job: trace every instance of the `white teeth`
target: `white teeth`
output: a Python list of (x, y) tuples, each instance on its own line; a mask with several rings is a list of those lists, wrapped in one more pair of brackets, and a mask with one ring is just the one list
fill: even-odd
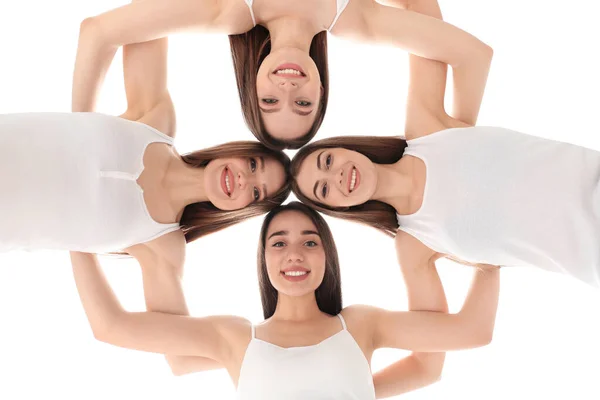
[(287, 271), (283, 273), (287, 276), (302, 276), (307, 274), (307, 272), (305, 271)]
[(278, 70), (274, 72), (277, 74), (292, 74), (300, 76), (303, 74), (299, 71), (294, 69), (281, 69), (283, 70)]
[(231, 195), (231, 187), (229, 178), (229, 174), (226, 174), (225, 179), (226, 188), (229, 195), (230, 193)]
[(356, 182), (356, 176), (357, 172), (355, 167), (354, 169), (353, 167), (351, 177), (350, 189), (349, 189), (351, 193), (354, 190)]

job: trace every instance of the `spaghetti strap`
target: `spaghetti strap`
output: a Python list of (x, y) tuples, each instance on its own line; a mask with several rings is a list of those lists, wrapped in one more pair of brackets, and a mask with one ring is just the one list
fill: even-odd
[(348, 4), (350, 0), (336, 0), (337, 13), (333, 21), (327, 31), (330, 32), (334, 27), (338, 20), (340, 16), (343, 12)]
[(341, 314), (340, 312), (337, 316), (338, 316), (342, 324), (343, 328), (343, 330), (347, 330), (346, 322), (345, 321), (342, 315)]
[(253, 0), (244, 0), (247, 5), (249, 9), (252, 20), (254, 26), (256, 26), (256, 21), (255, 16), (253, 10)]
[(255, 339), (255, 326), (253, 323), (251, 326), (251, 333), (252, 339)]

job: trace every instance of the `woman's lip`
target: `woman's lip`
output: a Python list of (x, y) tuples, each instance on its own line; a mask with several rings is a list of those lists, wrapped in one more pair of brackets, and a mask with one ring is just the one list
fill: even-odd
[(230, 197), (234, 194), (236, 186), (233, 173), (230, 168), (227, 168), (228, 173), (229, 177), (230, 186), (231, 190)]
[(289, 267), (281, 270), (281, 272), (286, 273), (284, 272), (299, 271), (306, 272), (310, 272), (310, 270), (304, 267), (298, 266), (292, 266), (294, 267)]
[[(228, 172), (228, 168), (226, 167), (225, 167), (222, 172), (221, 177), (221, 186), (222, 190), (227, 197), (231, 197), (230, 196), (227, 190), (226, 183), (226, 176)], [(230, 181), (230, 186), (231, 184), (231, 179)]]
[[(285, 275), (284, 271), (280, 271), (283, 278), (289, 281), (293, 282), (297, 282), (302, 281), (308, 278), (310, 271), (306, 270), (306, 274), (297, 276), (291, 276)], [(288, 271), (305, 271), (305, 269), (288, 269)]]
[[(233, 194), (235, 190), (235, 186), (234, 177), (232, 172), (230, 168), (226, 166), (226, 168), (225, 166), (221, 175), (221, 186), (222, 190), (227, 197), (231, 197)], [(231, 193), (228, 192), (226, 182), (226, 176), (230, 177), (229, 178), (229, 182), (231, 190)]]
[(306, 73), (304, 71), (299, 65), (291, 63), (284, 63), (275, 68), (276, 69), (272, 72), (274, 73), (279, 70), (288, 69), (293, 69), (299, 71), (302, 75), (300, 76), (292, 74), (277, 74), (277, 76), (292, 77), (299, 78), (306, 77)]
[[(352, 166), (349, 171), (348, 174), (348, 179), (347, 184), (348, 192), (349, 194), (355, 191), (358, 187), (360, 183), (360, 174), (358, 169), (354, 166)], [(356, 170), (356, 181), (354, 187), (354, 189), (350, 190), (351, 187), (352, 175), (353, 170)]]

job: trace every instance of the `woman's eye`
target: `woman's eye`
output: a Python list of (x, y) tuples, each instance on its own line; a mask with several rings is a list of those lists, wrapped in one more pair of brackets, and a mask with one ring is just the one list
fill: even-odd
[(253, 193), (254, 201), (258, 201), (260, 197), (260, 193), (258, 189), (259, 188), (254, 187), (253, 189)]
[(317, 243), (314, 241), (308, 241), (304, 244), (308, 247), (313, 247), (317, 246)]
[(331, 155), (327, 155), (325, 164), (327, 169), (331, 166), (332, 160), (332, 159)]
[(251, 172), (255, 172), (257, 164), (256, 159), (252, 158), (250, 158), (250, 168)]
[(272, 247), (284, 247), (285, 245), (285, 243), (280, 241), (278, 242), (274, 242), (276, 243), (272, 244)]
[(266, 98), (262, 98), (261, 101), (266, 104), (272, 105), (277, 104), (278, 100), (276, 99)]
[(322, 187), (322, 198), (325, 198), (327, 194), (327, 184), (325, 183)]
[(308, 107), (312, 105), (312, 103), (308, 101), (296, 101), (295, 103), (299, 106), (304, 107)]

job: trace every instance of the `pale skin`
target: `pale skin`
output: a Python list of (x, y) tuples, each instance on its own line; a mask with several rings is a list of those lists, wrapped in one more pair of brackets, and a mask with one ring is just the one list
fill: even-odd
[[(285, 178), (282, 167), (274, 159), (216, 159), (203, 169), (188, 167), (173, 147), (158, 142), (148, 146), (143, 158), (145, 167), (137, 182), (143, 190), (145, 203), (152, 218), (159, 223), (179, 222), (187, 204), (210, 201), (219, 208), (232, 210), (242, 208), (255, 201), (263, 200), (282, 186)], [(125, 89), (127, 98), (127, 110), (120, 117), (146, 124), (171, 137), (175, 137), (176, 125), (175, 111), (167, 88), (167, 55), (168, 43), (166, 37), (155, 40), (123, 46), (123, 62)], [(141, 263), (147, 308), (159, 311), (188, 314), (181, 286), (185, 255), (185, 237), (181, 231), (175, 231), (148, 242), (123, 249)], [(103, 76), (88, 56), (86, 33), (81, 33), (74, 76), (72, 109), (76, 112), (93, 112)], [(216, 183), (224, 166), (230, 169), (234, 175), (231, 194), (227, 196)], [(184, 357), (166, 358), (174, 373), (184, 373), (188, 360)], [(196, 359), (195, 371), (221, 367), (210, 359)], [(71, 252), (73, 257), (85, 257), (87, 254)]]
[[(314, 120), (322, 92), (318, 70), (308, 53), (312, 38), (318, 33), (329, 28), (336, 13), (335, 1), (310, 0), (301, 2), (284, 2), (272, 0), (256, 0), (253, 7), (256, 22), (270, 30), (272, 41), (272, 53), (262, 62), (257, 79), (257, 89), (263, 120), (267, 129), (272, 136), (282, 140), (300, 137), (308, 131)], [(81, 25), (81, 40), (85, 42), (85, 51), (78, 53), (77, 62), (94, 66), (89, 72), (76, 74), (76, 79), (84, 92), (97, 90), (118, 47), (123, 45), (153, 40), (174, 33), (188, 31), (206, 31), (236, 34), (250, 30), (253, 26), (248, 8), (243, 0), (142, 0), (85, 20)], [(420, 13), (420, 1), (400, 1), (388, 0), (384, 6), (372, 0), (351, 0), (331, 32), (334, 36), (367, 42), (384, 43), (399, 47), (419, 56), (449, 64), (453, 67), (456, 81), (464, 81), (480, 70), (473, 68), (473, 60), (485, 59), (490, 51), (489, 47), (471, 35), (438, 19)], [(277, 68), (289, 63), (299, 66), (301, 74), (285, 74)], [(93, 98), (80, 99), (74, 92), (74, 102), (88, 109), (93, 108)]]
[[(86, 73), (81, 73), (82, 68), (76, 69), (75, 77), (76, 87), (80, 89), (79, 94), (86, 90), (97, 91), (103, 76), (118, 45), (128, 43), (127, 40), (135, 42), (147, 40), (148, 36), (144, 37), (144, 30), (129, 29), (138, 24), (144, 25), (148, 20), (136, 18), (133, 25), (121, 22), (132, 16), (137, 16), (136, 12), (141, 10), (149, 17), (153, 15), (161, 18), (148, 24), (150, 30), (169, 32), (182, 28), (195, 28), (218, 29), (223, 28), (222, 23), (227, 26), (228, 22), (216, 21), (214, 25), (207, 24), (203, 25), (201, 13), (190, 14), (186, 13), (186, 9), (179, 9), (170, 2), (168, 9), (161, 9), (161, 1), (147, 0), (143, 2), (147, 8), (139, 9), (134, 9), (132, 5), (107, 13), (102, 16), (87, 20), (82, 23), (81, 44), (77, 59), (77, 65), (83, 64), (91, 66)], [(205, 365), (206, 360), (188, 358), (185, 362), (173, 368), (174, 372), (178, 374), (215, 367), (216, 365)], [(95, 103), (95, 96), (83, 97), (74, 91), (74, 109), (84, 110)], [(162, 260), (162, 264), (175, 271), (181, 271), (183, 255), (179, 257), (170, 257), (173, 261)], [(232, 15), (240, 15), (242, 25), (246, 24), (247, 8), (242, 4), (243, 8), (232, 11)], [(176, 27), (168, 25), (179, 18), (186, 19), (187, 23)], [(131, 115), (139, 115), (139, 111), (134, 109), (142, 106), (132, 107)], [(152, 259), (154, 254), (146, 251), (146, 259)], [(119, 26), (120, 29), (102, 29), (106, 26)], [(278, 26), (276, 22), (270, 27), (276, 31)], [(153, 276), (145, 272), (145, 281), (149, 281), (146, 276)], [(280, 19), (278, 23), (283, 26), (285, 21)], [(177, 15), (171, 20), (171, 11)], [(193, 3), (181, 1), (182, 5)], [(191, 17), (196, 22), (188, 22)], [(458, 29), (449, 26), (450, 30)], [(145, 283), (145, 286), (151, 287), (151, 285)], [(126, 18), (121, 21), (117, 18)], [(341, 18), (338, 25), (344, 20)], [(208, 8), (208, 14), (212, 14)], [(151, 266), (145, 270), (151, 270)], [(178, 282), (174, 278), (172, 282)], [(180, 306), (178, 310), (184, 310)], [(176, 308), (168, 308), (173, 311)], [(89, 78), (95, 76), (94, 80)], [(238, 31), (231, 31), (232, 34)]]
[[(425, 185), (426, 169), (422, 160), (412, 156), (405, 156), (394, 164), (383, 165), (373, 163), (361, 154), (341, 148), (335, 148), (324, 152), (316, 151), (309, 155), (302, 164), (297, 179), (301, 191), (312, 200), (330, 206), (348, 206), (361, 204), (369, 200), (377, 200), (393, 206), (399, 215), (415, 214), (421, 207)], [(408, 140), (432, 134), (450, 128), (473, 126), (476, 122), (482, 99), (493, 53), (491, 48), (479, 45), (465, 37), (455, 45), (465, 54), (472, 54), (471, 58), (461, 60), (453, 54), (447, 59), (430, 59), (414, 55), (423, 53), (417, 52), (409, 55), (409, 70), (410, 74), (405, 126), (405, 135)], [(450, 255), (437, 253), (407, 233), (398, 231), (395, 245), (406, 253), (422, 253), (427, 256), (419, 260), (411, 259), (410, 263), (419, 262), (421, 266), (441, 257), (447, 257), (465, 264), (471, 264)], [(442, 18), (437, 0), (420, 0), (408, 3), (408, 8), (435, 18)], [(444, 107), (444, 97), (446, 85), (447, 65), (452, 66), (453, 78), (453, 108), (448, 114)], [(351, 176), (354, 168), (358, 171), (358, 183), (352, 188)], [(437, 46), (451, 45), (444, 36), (439, 36)]]
[[(72, 253), (75, 280), (88, 320), (97, 339), (115, 345), (138, 350), (185, 356), (199, 356), (214, 359), (225, 367), (236, 387), (243, 358), (251, 338), (250, 322), (243, 318), (230, 316), (215, 316), (196, 318), (153, 312), (132, 313), (123, 310), (104, 277), (95, 256), (90, 254)], [(274, 315), (256, 328), (256, 337), (284, 348), (313, 345), (341, 330), (338, 318), (322, 313), (317, 307), (314, 291), (320, 284), (325, 269), (325, 253), (316, 227), (308, 217), (297, 211), (284, 211), (273, 219), (267, 232), (265, 256), (270, 280), (279, 292), (279, 300)], [(370, 363), (372, 352), (378, 348), (400, 348), (415, 351), (435, 352), (482, 346), (491, 340), (497, 305), (499, 287), (497, 270), (492, 269), (484, 271), (477, 270), (469, 293), (461, 311), (456, 314), (426, 311), (390, 311), (368, 306), (351, 306), (343, 309), (342, 314), (347, 322), (348, 329)], [(390, 396), (420, 387), (439, 379), (444, 354), (421, 358), (420, 353), (414, 353), (395, 367), (392, 374), (387, 371), (373, 378), (378, 398)], [(447, 307), (442, 287), (434, 267), (428, 269), (414, 270), (403, 268), (403, 273), (410, 285), (411, 309), (429, 308), (445, 312)], [(308, 278), (301, 282), (288, 282), (279, 271), (298, 266), (311, 270)]]
[[(167, 32), (183, 18), (186, 22), (183, 26), (189, 28), (223, 29), (238, 23), (242, 30), (247, 28), (247, 9), (243, 2), (237, 1), (231, 4), (231, 16), (240, 16), (229, 21), (214, 19), (213, 25), (206, 22), (217, 12), (209, 9), (197, 10), (193, 17), (195, 22), (189, 22), (190, 15), (184, 12), (199, 2), (181, 1), (165, 9), (161, 2), (156, 0), (146, 0), (139, 4), (133, 4), (84, 21), (82, 27), (74, 80), (73, 108), (80, 111), (93, 106), (103, 76), (118, 45), (132, 41), (142, 41), (159, 31)], [(124, 114), (131, 119), (138, 119), (151, 125), (159, 123), (166, 124), (154, 126), (166, 133), (169, 127), (174, 125), (174, 115), (166, 87), (166, 40), (162, 39), (125, 47), (125, 75), (128, 100), (128, 111)], [(183, 268), (184, 248), (180, 231), (156, 240), (161, 244), (149, 249), (150, 244), (137, 246), (127, 250), (141, 262), (148, 309), (187, 315), (187, 309), (181, 289), (180, 281)], [(318, 24), (314, 31), (306, 30), (306, 22), (301, 19), (290, 21), (286, 18), (275, 18), (269, 27), (273, 36), (275, 49), (279, 42), (284, 49), (293, 40), (303, 33), (309, 44), (309, 37), (322, 29), (326, 21)], [(172, 372), (177, 375), (219, 367), (218, 363), (203, 358), (167, 356)], [(376, 382), (380, 381), (384, 387), (400, 381), (394, 375), (395, 368), (399, 368), (401, 376), (408, 361), (402, 360), (373, 377)], [(160, 17), (147, 27), (143, 19), (135, 18), (134, 25), (127, 25), (124, 21), (140, 13), (148, 13), (148, 17), (156, 14)], [(340, 19), (334, 32), (344, 26), (343, 21), (354, 13), (347, 10)], [(169, 119), (155, 112), (147, 112), (154, 109), (169, 110)], [(162, 43), (164, 53), (152, 55), (158, 48), (158, 43)], [(261, 10), (259, 1), (255, 12), (260, 21)], [(278, 10), (265, 7), (265, 11), (277, 14)], [(315, 12), (308, 7), (302, 10), (306, 14)], [(160, 257), (156, 256), (166, 251), (173, 253)], [(120, 29), (104, 29), (115, 24)], [(373, 9), (379, 11), (381, 6), (375, 4)], [(398, 10), (381, 9), (391, 13)], [(410, 34), (400, 32), (408, 39)], [(289, 31), (279, 29), (285, 25)], [(405, 4), (390, 4), (398, 7)], [(201, 11), (207, 13), (203, 18)], [(135, 29), (136, 24), (143, 24)], [(101, 49), (99, 54), (93, 52)]]

